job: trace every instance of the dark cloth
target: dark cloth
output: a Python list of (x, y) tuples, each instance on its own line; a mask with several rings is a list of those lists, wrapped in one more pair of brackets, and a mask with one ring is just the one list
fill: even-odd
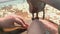
[(1, 26), (0, 28), (0, 32), (3, 32), (3, 28)]
[(0, 34), (19, 34), (27, 30), (28, 29), (17, 29), (10, 32), (4, 32), (2, 27), (1, 29), (0, 27)]
[[(33, 0), (27, 0), (27, 1), (29, 5), (29, 9), (30, 13), (34, 13), (39, 12), (43, 10), (44, 10), (46, 3), (41, 2), (43, 1)], [(31, 6), (32, 6), (32, 7), (31, 8)]]
[(0, 34), (4, 34), (2, 33), (4, 32), (2, 27), (0, 27)]

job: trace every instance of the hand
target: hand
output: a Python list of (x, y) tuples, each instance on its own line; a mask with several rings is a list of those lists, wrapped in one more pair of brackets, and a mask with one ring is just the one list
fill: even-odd
[(49, 30), (50, 32), (50, 34), (58, 34), (58, 25), (48, 21), (49, 20), (41, 20), (43, 19), (39, 20), (43, 22), (42, 23), (45, 25), (45, 29)]
[(26, 24), (22, 26), (25, 30), (26, 29), (28, 28), (28, 24)]

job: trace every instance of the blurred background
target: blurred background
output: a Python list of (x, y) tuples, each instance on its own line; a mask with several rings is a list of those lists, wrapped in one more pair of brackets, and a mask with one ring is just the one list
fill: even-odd
[[(0, 17), (3, 17), (7, 15), (12, 13), (15, 14), (19, 15), (23, 17), (27, 20), (31, 19), (32, 15), (31, 17), (31, 13), (29, 13), (29, 6), (26, 0), (13, 0), (5, 2), (0, 2)], [(60, 21), (60, 11), (51, 6), (47, 4), (46, 3), (45, 10), (45, 19), (50, 20), (59, 25)], [(44, 17), (43, 16), (43, 12), (40, 12), (39, 15), (40, 18)]]

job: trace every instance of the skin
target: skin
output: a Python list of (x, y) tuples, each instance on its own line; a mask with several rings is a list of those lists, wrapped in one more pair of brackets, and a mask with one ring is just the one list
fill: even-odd
[(46, 20), (41, 19), (39, 20), (37, 19), (33, 20), (33, 21), (29, 27), (28, 26), (25, 22), (22, 17), (17, 15), (11, 15), (13, 14), (3, 17), (5, 18), (0, 18), (0, 27), (4, 27), (2, 28), (7, 27), (14, 27), (14, 22), (18, 23), (19, 24), (23, 26), (21, 27), (28, 28), (28, 34), (46, 34), (46, 30), (47, 30), (51, 33), (49, 34), (58, 34), (58, 25), (56, 25)]
[(0, 18), (0, 27), (1, 27), (5, 28), (3, 27), (7, 28), (11, 27), (15, 27), (14, 23), (16, 23), (20, 25), (25, 28), (29, 27), (28, 26), (25, 22), (21, 16), (11, 14), (11, 15), (6, 16), (2, 18)]
[[(48, 34), (48, 32), (49, 32), (49, 34), (58, 34), (58, 25), (52, 23), (46, 20), (40, 19), (39, 21), (38, 19), (33, 20), (33, 22), (31, 23), (31, 25), (29, 26), (29, 28), (28, 28), (28, 34), (46, 34), (47, 33)], [(47, 31), (49, 31), (47, 32)]]
[[(23, 32), (27, 30), (28, 26), (28, 24), (26, 24), (22, 17), (18, 15), (13, 14), (9, 14), (11, 15), (8, 15), (4, 17), (0, 18), (0, 34), (4, 34), (2, 33), (7, 34), (18, 34)], [(22, 26), (19, 26), (23, 28), (21, 28), (17, 27), (13, 24), (16, 23)]]

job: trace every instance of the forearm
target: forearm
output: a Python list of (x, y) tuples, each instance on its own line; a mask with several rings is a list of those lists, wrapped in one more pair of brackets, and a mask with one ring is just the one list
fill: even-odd
[(37, 20), (32, 21), (32, 22), (28, 29), (28, 34), (45, 34), (45, 30), (44, 26), (41, 21), (40, 21), (36, 19)]
[(46, 28), (50, 33), (51, 34), (58, 34), (58, 28), (57, 28), (54, 26), (48, 26), (47, 24)]
[(43, 22), (41, 23), (44, 24), (46, 30), (47, 29), (50, 33), (51, 34), (57, 34), (58, 32), (58, 25), (56, 25), (46, 20), (39, 20)]

